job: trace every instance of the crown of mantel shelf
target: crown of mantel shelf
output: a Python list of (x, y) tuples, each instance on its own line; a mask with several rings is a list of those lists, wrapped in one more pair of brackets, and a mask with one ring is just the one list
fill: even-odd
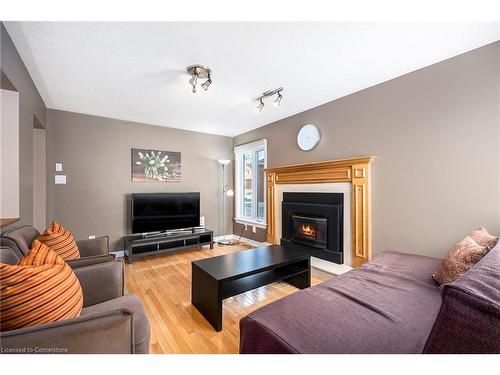
[(276, 173), (281, 172), (287, 172), (297, 170), (312, 169), (316, 169), (336, 167), (340, 167), (351, 166), (355, 164), (369, 164), (375, 160), (378, 156), (360, 156), (362, 157), (348, 158), (342, 159), (321, 161), (288, 165), (283, 166), (271, 167), (266, 168), (264, 172), (272, 172)]

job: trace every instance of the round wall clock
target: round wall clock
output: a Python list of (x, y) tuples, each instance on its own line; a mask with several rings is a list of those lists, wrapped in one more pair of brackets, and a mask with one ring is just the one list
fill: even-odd
[(300, 130), (297, 136), (297, 142), (300, 149), (306, 151), (312, 150), (320, 141), (320, 134), (319, 130), (315, 125), (311, 124), (305, 124)]

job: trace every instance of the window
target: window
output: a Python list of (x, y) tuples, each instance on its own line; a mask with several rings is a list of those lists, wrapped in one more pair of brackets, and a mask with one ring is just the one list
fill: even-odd
[(235, 187), (236, 193), (235, 197), (236, 215), (236, 222), (243, 224), (248, 224), (263, 228), (266, 228), (265, 181), (264, 170), (267, 166), (267, 140), (261, 140), (235, 147)]

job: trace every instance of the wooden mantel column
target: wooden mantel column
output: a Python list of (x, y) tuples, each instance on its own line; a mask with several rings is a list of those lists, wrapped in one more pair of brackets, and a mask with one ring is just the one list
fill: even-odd
[(278, 243), (276, 227), (276, 184), (297, 184), (330, 183), (350, 182), (352, 184), (351, 205), (352, 229), (352, 267), (358, 267), (371, 259), (371, 163), (376, 157), (370, 156), (335, 160), (268, 168), (265, 170), (267, 186), (266, 194), (267, 202), (267, 241), (274, 244)]

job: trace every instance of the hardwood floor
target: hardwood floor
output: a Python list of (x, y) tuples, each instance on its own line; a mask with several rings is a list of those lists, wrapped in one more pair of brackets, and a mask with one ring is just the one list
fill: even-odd
[[(191, 261), (243, 250), (251, 247), (244, 245), (221, 247), (216, 245), (212, 251), (207, 247), (137, 260), (132, 264), (125, 264), (125, 287), (127, 292), (136, 294), (143, 302), (150, 320), (152, 333), (151, 342), (151, 353), (174, 353), (178, 354), (187, 353), (238, 353), (239, 343), (239, 320), (250, 312), (271, 302), (297, 291), (298, 289), (284, 282), (275, 283), (223, 300), (223, 331), (216, 332), (191, 303)], [(312, 285), (317, 285), (331, 276), (325, 273), (315, 273), (313, 270)]]

